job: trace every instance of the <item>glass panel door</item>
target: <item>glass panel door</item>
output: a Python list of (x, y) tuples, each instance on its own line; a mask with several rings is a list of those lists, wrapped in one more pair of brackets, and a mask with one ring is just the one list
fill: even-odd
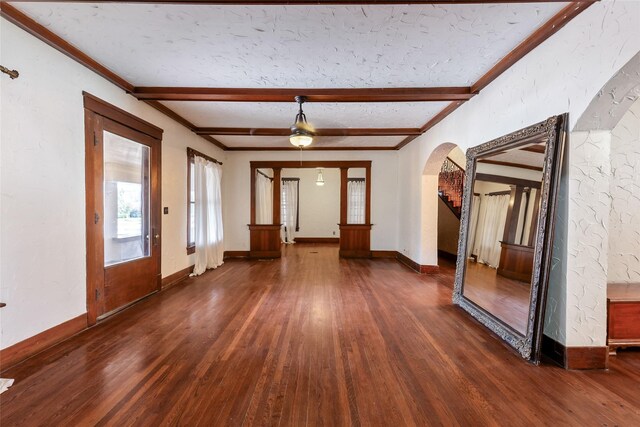
[(150, 256), (150, 217), (149, 213), (150, 197), (150, 148), (147, 146), (105, 130), (103, 135), (104, 147), (104, 193), (104, 267)]

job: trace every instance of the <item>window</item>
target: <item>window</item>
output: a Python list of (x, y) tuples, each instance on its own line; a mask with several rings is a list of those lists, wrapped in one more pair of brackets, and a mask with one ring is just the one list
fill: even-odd
[(297, 233), (300, 229), (299, 220), (299, 178), (282, 178), (281, 195), (281, 222), (286, 226), (290, 223)]
[(347, 224), (365, 224), (366, 199), (366, 182), (364, 178), (348, 178), (347, 183)]
[(117, 212), (116, 238), (121, 239), (132, 237), (138, 237), (142, 235), (142, 185), (138, 183), (124, 182), (116, 182)]
[(187, 193), (187, 220), (188, 224), (187, 231), (187, 253), (191, 254), (195, 252), (195, 202), (194, 161), (194, 151), (188, 148), (187, 163), (188, 174)]

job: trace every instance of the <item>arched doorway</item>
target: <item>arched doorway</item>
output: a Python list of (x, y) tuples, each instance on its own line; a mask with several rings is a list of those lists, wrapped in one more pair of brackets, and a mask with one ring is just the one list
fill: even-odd
[[(615, 243), (630, 243), (625, 240), (637, 236), (632, 232), (621, 233), (625, 238), (611, 236), (612, 225), (610, 219), (619, 206), (612, 188), (615, 163), (614, 159), (616, 148), (612, 143), (613, 131), (640, 96), (640, 75), (636, 72), (640, 66), (639, 52), (601, 88), (577, 121), (569, 136), (568, 154), (565, 158), (559, 196), (558, 217), (554, 242), (554, 261), (551, 272), (550, 283), (544, 329), (545, 335), (568, 347), (588, 346), (599, 351), (601, 364), (595, 367), (604, 367), (606, 363), (607, 327), (607, 283), (620, 281), (620, 277), (614, 277), (614, 268), (618, 268), (622, 261), (624, 274), (640, 267), (635, 256), (610, 256), (612, 237)], [(639, 156), (637, 150), (623, 152), (623, 162), (633, 162), (632, 156)], [(628, 191), (624, 195), (626, 212), (634, 212), (634, 208), (626, 206), (626, 200), (636, 200)], [(610, 260), (618, 264), (609, 272)], [(636, 187), (626, 185), (627, 191)], [(631, 246), (637, 248), (637, 242), (632, 242)]]
[[(450, 189), (441, 188), (443, 195), (439, 190), (439, 178), (444, 165), (462, 170), (464, 168), (465, 158), (464, 152), (454, 143), (443, 143), (434, 150), (426, 161), (422, 176), (421, 213), (421, 243), (420, 264), (424, 266), (438, 266), (438, 248), (446, 248), (449, 253), (453, 247), (457, 247), (459, 224), (459, 218), (453, 213), (452, 208), (459, 207), (460, 200), (454, 200), (456, 196), (448, 193)], [(451, 201), (450, 206), (445, 202), (448, 197)], [(439, 215), (440, 210), (444, 215)], [(455, 238), (455, 242), (450, 241)]]

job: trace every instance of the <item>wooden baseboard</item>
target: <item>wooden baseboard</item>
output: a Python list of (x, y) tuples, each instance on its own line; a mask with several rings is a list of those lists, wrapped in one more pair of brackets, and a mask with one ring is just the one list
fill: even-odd
[(170, 275), (166, 277), (161, 279), (161, 290), (164, 290), (177, 284), (188, 278), (193, 271), (194, 265), (188, 267)]
[(345, 250), (341, 249), (340, 251), (339, 249), (339, 256), (342, 258), (371, 258), (372, 256), (371, 251), (369, 250)]
[(65, 340), (87, 328), (87, 314), (85, 313), (44, 331), (4, 349), (0, 350), (0, 373), (36, 354), (60, 342)]
[(420, 265), (420, 271), (418, 271), (422, 274), (437, 274), (439, 271), (439, 266), (437, 265)]
[(256, 258), (269, 259), (281, 258), (281, 251), (279, 250), (277, 251), (250, 251), (249, 254), (249, 258), (256, 259)]
[(296, 243), (318, 243), (331, 244), (335, 244), (339, 243), (339, 238), (335, 237), (297, 237), (294, 239)]
[(371, 257), (374, 258), (389, 258), (396, 259), (397, 257), (397, 251), (378, 250), (374, 250), (372, 251), (371, 252)]
[(411, 259), (405, 255), (399, 252), (396, 252), (398, 261), (402, 263), (416, 272), (422, 274), (434, 274), (439, 272), (439, 266), (435, 265), (421, 265)]
[(566, 347), (546, 335), (543, 335), (542, 342), (542, 354), (552, 361), (566, 369), (581, 370), (607, 369), (608, 363), (609, 350), (607, 346), (581, 347)]
[(224, 259), (235, 258), (248, 258), (250, 253), (248, 252), (250, 251), (225, 251), (224, 254)]

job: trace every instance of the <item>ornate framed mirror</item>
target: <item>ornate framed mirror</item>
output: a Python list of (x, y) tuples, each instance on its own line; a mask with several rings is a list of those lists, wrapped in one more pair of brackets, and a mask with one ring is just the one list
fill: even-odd
[(567, 114), (551, 118), (468, 150), (453, 301), (519, 352), (522, 357), (535, 363), (539, 363), (544, 312), (548, 283), (555, 222), (556, 202), (566, 134)]

